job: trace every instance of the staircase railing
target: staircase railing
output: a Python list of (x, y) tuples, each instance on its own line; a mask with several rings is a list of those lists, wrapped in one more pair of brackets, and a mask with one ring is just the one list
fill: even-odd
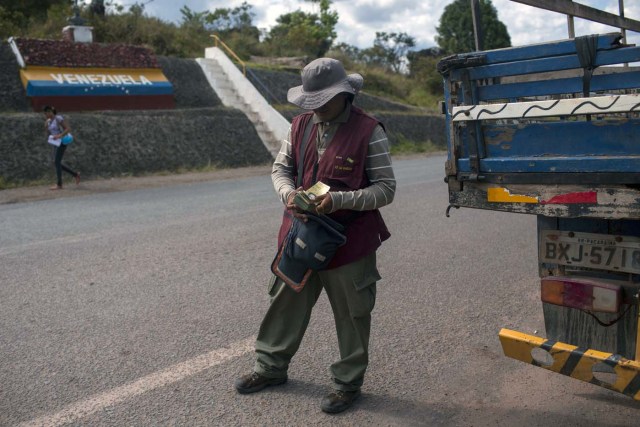
[(245, 62), (240, 59), (237, 54), (220, 39), (218, 35), (214, 34), (210, 36), (214, 39), (214, 45), (215, 47), (219, 47), (219, 45), (230, 55), (242, 66), (243, 75), (246, 77), (246, 66)]
[(247, 78), (247, 73), (249, 73), (249, 79), (252, 80), (259, 85), (262, 89), (262, 94), (269, 98), (269, 104), (278, 104), (282, 101), (275, 95), (269, 89), (261, 80), (258, 76), (249, 69), (247, 67), (245, 62), (241, 60), (237, 54), (220, 39), (218, 35), (214, 34), (210, 36), (214, 39), (214, 47), (221, 47), (234, 59), (239, 63), (242, 68), (243, 75)]

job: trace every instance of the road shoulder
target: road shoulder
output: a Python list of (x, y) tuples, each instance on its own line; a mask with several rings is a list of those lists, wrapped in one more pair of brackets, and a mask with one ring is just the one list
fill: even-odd
[(100, 178), (83, 181), (78, 185), (69, 181), (61, 190), (50, 191), (50, 185), (33, 186), (8, 189), (0, 191), (0, 205), (7, 204), (81, 196), (99, 193), (126, 191), (145, 188), (153, 188), (199, 182), (241, 178), (269, 174), (271, 170), (271, 165), (263, 165), (203, 172), (193, 172), (173, 174), (152, 175), (136, 177), (124, 177), (104, 179)]
[[(269, 175), (271, 171), (271, 164), (264, 165), (225, 169), (202, 172), (192, 172), (171, 174), (151, 175), (135, 177), (131, 176), (115, 178), (95, 178), (81, 181), (78, 186), (70, 180), (66, 182), (63, 189), (54, 191), (50, 190), (50, 185), (31, 186), (0, 190), (0, 205), (72, 197), (85, 196), (91, 194), (133, 190), (147, 188), (152, 188), (200, 182), (242, 178), (263, 175)], [(414, 158), (427, 157), (444, 154), (442, 151), (433, 153), (407, 154), (393, 156), (393, 161)]]

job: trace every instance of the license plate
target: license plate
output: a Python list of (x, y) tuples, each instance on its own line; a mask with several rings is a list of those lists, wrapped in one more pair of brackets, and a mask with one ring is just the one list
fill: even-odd
[(624, 272), (640, 274), (640, 238), (636, 237), (551, 230), (541, 230), (539, 245), (539, 256), (540, 262)]

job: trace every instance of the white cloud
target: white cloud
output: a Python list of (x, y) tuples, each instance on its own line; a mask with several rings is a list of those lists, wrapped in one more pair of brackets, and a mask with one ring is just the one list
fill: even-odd
[[(445, 7), (453, 0), (435, 0), (419, 2), (412, 0), (334, 0), (332, 6), (339, 14), (339, 22), (337, 26), (338, 42), (343, 42), (364, 48), (372, 45), (376, 31), (397, 32), (405, 32), (415, 38), (418, 49), (435, 46), (436, 27)], [(492, 0), (499, 18), (507, 27), (513, 45), (522, 45), (557, 40), (567, 38), (567, 21), (565, 16), (557, 13), (539, 9), (509, 0)], [(197, 12), (239, 6), (244, 0), (153, 0), (145, 5), (145, 10), (148, 14), (166, 20), (178, 23), (181, 18), (180, 9), (184, 5)], [(306, 1), (298, 0), (247, 0), (255, 14), (254, 23), (260, 28), (268, 29), (275, 24), (278, 16), (300, 9), (310, 11), (317, 7)], [(576, 36), (619, 31), (614, 28), (579, 19), (575, 19)], [(618, 14), (618, 0), (578, 0), (579, 3)], [(627, 0), (625, 6), (625, 17), (640, 20), (640, 3), (636, 0)], [(628, 42), (640, 44), (640, 33), (628, 32)], [(134, 0), (119, 0), (124, 4), (132, 4)]]
[[(568, 38), (568, 27), (566, 15), (525, 5), (508, 0), (492, 0), (497, 10), (499, 19), (506, 25), (512, 40), (512, 45), (522, 45), (563, 39)], [(575, 36), (601, 33), (619, 32), (619, 29), (578, 18), (574, 18)], [(618, 0), (578, 0), (579, 3), (618, 15)], [(640, 6), (636, 5), (632, 6), (627, 5), (632, 2), (627, 0), (625, 7), (625, 16), (640, 20)], [(640, 33), (629, 32), (630, 39), (636, 43), (640, 43)]]

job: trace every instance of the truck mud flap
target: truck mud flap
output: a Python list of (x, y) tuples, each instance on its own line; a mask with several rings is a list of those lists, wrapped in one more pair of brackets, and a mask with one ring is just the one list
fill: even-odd
[[(640, 363), (614, 354), (579, 347), (503, 328), (499, 333), (499, 337), (505, 356), (531, 364), (627, 395), (636, 400), (640, 400)], [(611, 370), (616, 375), (612, 375), (611, 382), (601, 380), (594, 376), (594, 366), (597, 373), (598, 367), (603, 365)], [(532, 354), (537, 348), (541, 349), (536, 356)], [(540, 351), (544, 357), (540, 358)]]

